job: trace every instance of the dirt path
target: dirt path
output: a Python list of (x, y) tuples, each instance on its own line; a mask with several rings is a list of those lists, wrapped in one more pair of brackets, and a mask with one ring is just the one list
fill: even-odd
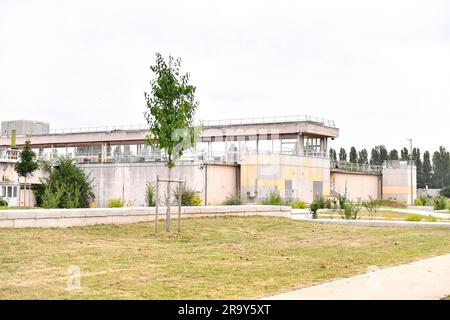
[(297, 290), (265, 298), (265, 299), (282, 300), (301, 300), (320, 299), (333, 300), (340, 299), (351, 300), (384, 299), (389, 300), (406, 299), (411, 300), (422, 299), (427, 300), (436, 299), (440, 299), (450, 295), (450, 254), (435, 257), (399, 266), (376, 270), (376, 268), (372, 268), (374, 271), (361, 275), (325, 283), (315, 286)]

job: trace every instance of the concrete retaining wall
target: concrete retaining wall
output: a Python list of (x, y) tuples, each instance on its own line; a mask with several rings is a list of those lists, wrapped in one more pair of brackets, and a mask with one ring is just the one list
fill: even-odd
[[(127, 207), (125, 208), (104, 208), (82, 209), (41, 209), (19, 210), (8, 210), (0, 211), (0, 228), (25, 228), (30, 227), (41, 228), (58, 228), (93, 225), (100, 224), (124, 224), (155, 220), (155, 207)], [(279, 206), (247, 206), (212, 206), (190, 207), (182, 207), (182, 218), (206, 217), (221, 216), (251, 216), (255, 215), (264, 216), (287, 217), (291, 217), (291, 207)], [(178, 207), (171, 207), (172, 219), (177, 219)], [(161, 207), (159, 214), (159, 219), (165, 220), (165, 208)]]

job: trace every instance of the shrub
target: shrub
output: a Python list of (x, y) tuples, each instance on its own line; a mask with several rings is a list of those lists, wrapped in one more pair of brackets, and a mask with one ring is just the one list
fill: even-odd
[(433, 199), (433, 209), (436, 210), (442, 210), (446, 209), (447, 204), (446, 199), (445, 197), (441, 196)]
[(201, 206), (202, 204), (202, 199), (199, 193), (195, 193), (194, 197), (193, 198), (193, 205), (196, 206)]
[(284, 203), (278, 191), (274, 190), (272, 190), (271, 192), (270, 190), (268, 197), (263, 200), (262, 203), (264, 205), (281, 205)]
[(61, 186), (57, 187), (56, 188), (55, 186), (56, 190), (55, 192), (51, 185), (47, 185), (44, 190), (42, 196), (41, 205), (42, 207), (47, 209), (58, 208), (58, 206), (65, 191)]
[(437, 218), (430, 215), (426, 217), (426, 221), (429, 222), (436, 222), (437, 220)]
[(409, 214), (405, 219), (405, 221), (409, 221), (414, 222), (421, 221), (423, 217), (421, 215), (415, 214)]
[(380, 200), (380, 206), (398, 208), (407, 208), (407, 203), (404, 201), (402, 201), (394, 199), (382, 199), (384, 200)]
[(108, 208), (117, 208), (124, 207), (124, 205), (125, 205), (123, 200), (121, 199), (109, 199), (108, 202)]
[[(89, 205), (95, 198), (92, 188), (92, 180), (79, 168), (74, 164), (73, 159), (69, 159), (62, 157), (58, 159), (58, 163), (54, 166), (47, 164), (45, 166), (49, 173), (48, 178), (41, 179), (42, 185), (41, 183), (35, 191), (37, 204), (44, 207), (44, 193), (46, 192), (45, 201), (47, 206), (49, 205), (54, 206), (53, 200), (60, 199), (56, 206), (57, 208), (69, 208), (78, 207), (87, 208)], [(54, 194), (53, 198), (49, 195), (50, 192)], [(60, 196), (61, 190), (64, 190)]]
[(375, 216), (378, 211), (380, 206), (380, 201), (377, 199), (373, 199), (370, 195), (368, 200), (362, 202), (362, 206), (364, 206), (368, 212), (369, 213), (369, 217), (372, 218)]
[(225, 202), (224, 200), (223, 205), (241, 205), (242, 203), (242, 199), (239, 193), (235, 193), (227, 196)]
[(415, 200), (415, 205), (418, 206), (428, 206), (432, 204), (432, 200), (433, 200), (431, 196), (427, 195), (422, 195)]
[[(184, 206), (194, 206), (194, 197), (196, 193), (194, 189), (188, 186), (186, 186), (182, 189), (181, 200), (181, 205)], [(174, 192), (175, 204), (178, 204), (179, 194), (178, 189), (175, 191)]]
[(450, 198), (450, 185), (444, 188), (440, 191), (440, 195), (447, 198)]
[(151, 207), (155, 206), (155, 187), (151, 182), (147, 182), (146, 187), (145, 199), (147, 207)]
[(8, 206), (8, 202), (7, 200), (0, 197), (0, 207), (4, 207)]
[(320, 208), (321, 203), (316, 200), (315, 200), (311, 203), (310, 207), (310, 211), (313, 219), (317, 219), (318, 217), (318, 210), (322, 208)]
[(302, 201), (292, 201), (291, 204), (292, 208), (295, 209), (306, 209), (307, 207), (307, 206), (306, 202)]
[(360, 203), (356, 203), (346, 202), (343, 207), (340, 208), (339, 212), (340, 214), (343, 219), (352, 220), (357, 220), (358, 218), (359, 211), (360, 211), (362, 206)]

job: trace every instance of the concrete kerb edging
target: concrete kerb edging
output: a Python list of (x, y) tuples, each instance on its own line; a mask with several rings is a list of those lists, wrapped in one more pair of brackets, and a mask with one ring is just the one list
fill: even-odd
[[(16, 210), (6, 210), (0, 213), (0, 228), (15, 228), (38, 227), (61, 228), (76, 226), (85, 226), (99, 224), (122, 224), (149, 221), (155, 221), (155, 207), (127, 207), (125, 208), (100, 208), (78, 209), (38, 209)], [(291, 218), (291, 207), (281, 206), (243, 205), (245, 206), (219, 206), (181, 207), (182, 218), (210, 217), (217, 216), (253, 216), (255, 215)], [(158, 219), (164, 220), (166, 209), (165, 207), (160, 207)], [(171, 207), (172, 218), (177, 219), (178, 207)]]

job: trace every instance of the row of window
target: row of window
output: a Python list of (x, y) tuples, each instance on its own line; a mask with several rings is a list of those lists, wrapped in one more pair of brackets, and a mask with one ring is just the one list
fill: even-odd
[(18, 187), (16, 186), (0, 186), (0, 197), (5, 198), (16, 198), (17, 196), (17, 191)]

